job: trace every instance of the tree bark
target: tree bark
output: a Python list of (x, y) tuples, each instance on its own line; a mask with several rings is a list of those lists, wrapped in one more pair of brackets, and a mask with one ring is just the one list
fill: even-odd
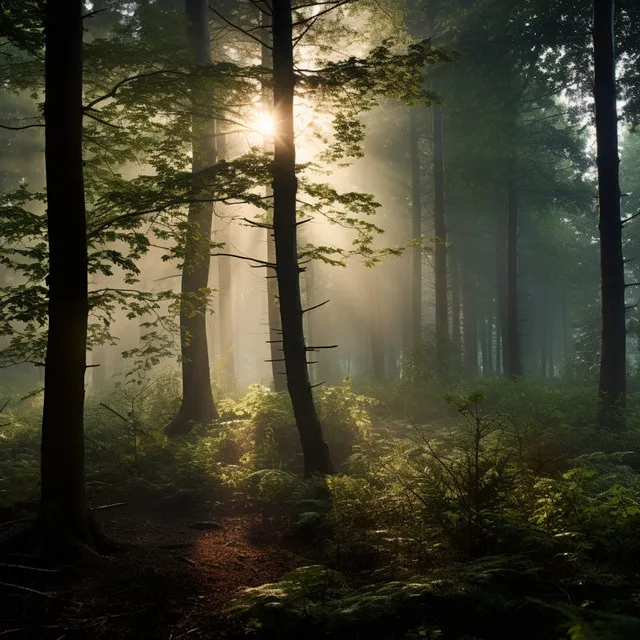
[(82, 149), (82, 46), (83, 32), (81, 0), (71, 0), (63, 3), (47, 2), (45, 18), (45, 159), (47, 194), (47, 218), (49, 253), (49, 272), (47, 280), (49, 291), (48, 313), (49, 319), (45, 369), (45, 380), (41, 452), (41, 501), (36, 524), (32, 530), (36, 547), (41, 554), (59, 559), (75, 554), (86, 546), (99, 547), (100, 539), (88, 511), (85, 489), (84, 425), (83, 420), (88, 313), (88, 291), (86, 225)]
[(419, 105), (413, 105), (410, 110), (410, 139), (411, 173), (412, 223), (412, 237), (414, 241), (421, 241), (414, 246), (412, 252), (412, 278), (411, 283), (412, 297), (412, 340), (413, 346), (417, 346), (422, 340), (422, 247), (421, 243), (422, 233), (422, 209), (419, 152)]
[[(267, 308), (269, 331), (269, 340), (273, 386), (275, 392), (284, 392), (287, 388), (285, 369), (283, 361), (282, 333), (279, 304), (279, 296), (277, 276), (275, 269), (267, 267)], [(273, 116), (273, 90), (264, 82), (261, 87), (262, 101), (261, 109), (266, 110)], [(276, 260), (276, 254), (273, 230), (267, 228), (266, 232), (267, 254), (267, 263), (274, 264)], [(273, 64), (271, 49), (263, 44), (261, 48), (261, 65), (266, 68), (272, 68)], [(268, 25), (270, 18), (261, 10), (262, 37), (265, 44), (269, 43), (271, 35)], [(265, 135), (263, 141), (263, 148), (265, 152), (273, 152), (273, 140)], [(266, 185), (266, 196), (273, 196), (272, 185)]]
[(600, 421), (602, 425), (617, 427), (625, 426), (622, 411), (625, 405), (626, 385), (626, 346), (625, 291), (620, 202), (617, 104), (615, 67), (616, 63), (614, 25), (615, 0), (594, 0), (594, 24), (593, 33), (595, 78), (594, 89), (597, 148), (599, 219), (601, 267), (602, 340), (599, 384), (600, 398)]
[[(190, 431), (194, 424), (206, 424), (219, 417), (212, 396), (206, 327), (207, 301), (207, 289), (209, 284), (210, 252), (213, 206), (212, 202), (194, 202), (189, 205), (184, 263), (182, 268), (180, 314), (180, 327), (182, 366), (182, 404), (178, 413), (165, 430), (168, 436), (184, 435)], [(194, 174), (216, 163), (215, 122), (211, 117), (193, 115), (192, 120), (192, 170)], [(208, 20), (208, 6), (206, 0), (186, 0), (185, 7), (189, 22), (188, 31), (189, 42), (194, 48), (196, 61), (204, 65), (211, 62)], [(201, 91), (194, 88), (193, 106), (206, 109), (210, 103), (208, 91)], [(193, 193), (199, 199), (207, 198), (209, 193)]]
[(518, 291), (518, 223), (519, 209), (517, 184), (515, 174), (515, 160), (511, 160), (509, 170), (507, 189), (508, 194), (507, 199), (507, 296), (506, 359), (506, 375), (510, 377), (521, 377), (523, 373), (519, 334)]
[(296, 203), (297, 187), (294, 128), (294, 98), (295, 78), (293, 58), (292, 19), (291, 0), (272, 0), (274, 117), (274, 158), (272, 166), (274, 205), (273, 226), (276, 254), (276, 267), (279, 292), (283, 347), (288, 388), (303, 451), (305, 475), (333, 473), (328, 450), (314, 403), (307, 365), (307, 351), (304, 337), (300, 287), (300, 269), (297, 253), (297, 236)]

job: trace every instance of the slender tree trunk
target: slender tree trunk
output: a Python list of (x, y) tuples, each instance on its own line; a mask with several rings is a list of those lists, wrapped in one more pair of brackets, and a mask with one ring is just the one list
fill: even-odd
[(83, 419), (88, 312), (87, 251), (82, 149), (82, 45), (83, 33), (81, 0), (71, 0), (61, 3), (47, 2), (45, 18), (45, 153), (49, 258), (48, 288), (49, 292), (48, 314), (49, 320), (45, 368), (45, 381), (41, 452), (41, 499), (38, 517), (34, 528), (35, 544), (40, 553), (58, 559), (77, 553), (84, 546), (98, 547), (99, 538), (88, 512), (85, 488), (84, 424)]
[(434, 163), (434, 228), (435, 236), (440, 240), (435, 244), (434, 257), (436, 340), (436, 355), (438, 362), (438, 368), (441, 373), (446, 369), (446, 363), (448, 344), (447, 250), (446, 246), (447, 236), (445, 208), (444, 159), (444, 131), (442, 111), (440, 105), (434, 105), (432, 112), (432, 120)]
[(506, 372), (509, 377), (519, 377), (523, 375), (522, 361), (519, 334), (518, 289), (518, 219), (519, 213), (518, 192), (515, 174), (515, 161), (511, 160), (507, 188), (508, 193), (507, 212), (507, 313)]
[[(220, 354), (227, 387), (230, 392), (236, 391), (236, 377), (233, 326), (233, 299), (232, 290), (233, 284), (231, 274), (231, 258), (227, 256), (219, 256), (217, 260), (218, 276), (218, 317), (220, 341)], [(224, 221), (219, 229), (216, 240), (228, 246), (230, 238), (229, 223)], [(217, 135), (217, 154), (220, 161), (227, 159), (226, 135)]]
[(597, 147), (600, 246), (601, 260), (602, 339), (599, 387), (600, 395), (600, 421), (603, 425), (619, 427), (625, 426), (622, 411), (625, 405), (626, 383), (626, 346), (625, 291), (620, 202), (617, 101), (615, 68), (616, 62), (614, 28), (615, 0), (594, 0), (594, 27), (593, 31), (595, 78), (594, 88)]
[(507, 221), (503, 211), (499, 208), (496, 230), (496, 281), (497, 285), (496, 294), (496, 316), (498, 328), (499, 345), (497, 349), (497, 356), (498, 364), (496, 368), (500, 372), (502, 376), (506, 376), (508, 371), (507, 358), (507, 345), (508, 339), (507, 330), (507, 262), (506, 258), (507, 254)]
[(483, 373), (484, 377), (493, 377), (493, 355), (492, 351), (493, 335), (493, 319), (491, 299), (488, 298), (486, 306), (486, 313), (483, 331), (484, 338), (483, 347)]
[[(419, 123), (420, 107), (416, 105), (410, 108), (410, 144), (411, 162), (412, 232), (413, 241), (421, 241), (422, 235), (422, 208), (419, 151)], [(417, 244), (413, 247), (412, 254), (412, 342), (415, 347), (422, 341), (422, 244)]]
[(472, 377), (477, 377), (478, 373), (478, 343), (476, 313), (475, 284), (469, 279), (466, 268), (462, 270), (463, 278), (463, 330), (464, 352), (464, 363), (467, 376)]
[[(279, 304), (278, 282), (275, 270), (267, 267), (267, 295), (268, 299), (267, 306), (269, 330), (269, 339), (273, 387), (276, 392), (284, 392), (287, 388), (285, 369), (283, 359), (282, 334)], [(261, 89), (262, 97), (261, 108), (273, 114), (273, 89), (263, 82)], [(267, 262), (274, 265), (276, 261), (276, 252), (273, 231), (267, 228), (266, 232), (267, 254)], [(263, 45), (261, 49), (261, 62), (263, 67), (272, 69), (273, 63), (271, 49)], [(264, 28), (262, 32), (263, 42), (267, 45), (272, 33), (268, 28), (269, 17), (261, 10), (261, 23)], [(273, 152), (273, 140), (265, 135), (263, 145), (265, 152)], [(266, 191), (266, 196), (272, 196), (272, 186), (267, 184)]]
[(573, 379), (574, 370), (572, 358), (572, 350), (571, 329), (567, 305), (566, 285), (563, 284), (561, 293), (562, 315), (562, 330), (564, 365), (564, 375), (567, 380)]
[(272, 0), (274, 117), (275, 123), (273, 175), (274, 213), (273, 218), (283, 346), (286, 369), (287, 384), (300, 437), (304, 459), (305, 476), (315, 473), (327, 474), (333, 472), (328, 449), (324, 439), (314, 403), (307, 365), (307, 352), (304, 337), (297, 246), (296, 201), (297, 187), (294, 128), (294, 97), (295, 77), (293, 59), (292, 18), (291, 0)]
[(542, 379), (547, 379), (548, 365), (547, 359), (548, 351), (548, 330), (546, 324), (546, 319), (545, 314), (540, 314), (540, 364), (540, 374)]
[[(210, 263), (210, 249), (213, 207), (212, 202), (195, 202), (189, 205), (185, 252), (181, 284), (180, 319), (182, 370), (182, 404), (178, 413), (164, 431), (171, 437), (187, 433), (196, 423), (207, 424), (218, 417), (212, 394), (207, 340), (206, 321)], [(189, 42), (194, 49), (196, 59), (199, 63), (206, 64), (211, 62), (208, 20), (208, 6), (206, 0), (186, 0), (185, 6), (189, 23), (188, 32)], [(194, 174), (216, 163), (215, 122), (211, 117), (194, 115), (192, 119), (193, 136), (192, 147), (192, 170)], [(194, 108), (206, 110), (210, 103), (209, 91), (194, 91)], [(198, 192), (193, 195), (205, 199), (210, 195), (206, 192)]]
[(451, 262), (450, 261), (451, 273), (451, 312), (452, 340), (454, 352), (454, 364), (456, 371), (459, 369), (461, 348), (461, 327), (460, 323), (461, 311), (460, 273), (459, 262), (453, 257), (453, 252), (450, 252)]

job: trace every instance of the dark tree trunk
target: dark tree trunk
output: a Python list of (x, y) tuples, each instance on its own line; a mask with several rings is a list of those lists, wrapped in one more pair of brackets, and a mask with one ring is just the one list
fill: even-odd
[(624, 269), (622, 245), (622, 229), (620, 204), (617, 101), (615, 67), (616, 63), (614, 26), (615, 0), (594, 0), (594, 28), (593, 33), (595, 77), (594, 91), (597, 146), (600, 248), (601, 258), (602, 339), (599, 387), (600, 395), (600, 422), (604, 425), (620, 427), (625, 425), (621, 410), (625, 406), (626, 383), (626, 341)]
[(99, 538), (88, 512), (85, 489), (84, 429), (83, 418), (88, 312), (87, 251), (82, 149), (82, 45), (83, 33), (81, 0), (72, 0), (62, 3), (47, 2), (45, 18), (45, 153), (49, 258), (48, 286), (49, 290), (48, 316), (49, 320), (45, 368), (45, 381), (41, 453), (41, 499), (38, 517), (34, 528), (35, 544), (40, 553), (59, 559), (76, 553), (86, 546), (99, 547)]
[(295, 159), (294, 116), (294, 97), (295, 77), (293, 59), (292, 18), (291, 0), (272, 0), (274, 117), (275, 123), (273, 177), (274, 211), (273, 220), (283, 345), (287, 383), (303, 451), (305, 475), (332, 473), (332, 468), (328, 448), (324, 439), (314, 403), (307, 365), (307, 351), (304, 337), (297, 246), (296, 202), (297, 186)]
[[(227, 390), (235, 392), (236, 384), (236, 378), (233, 327), (233, 304), (231, 268), (231, 259), (227, 256), (219, 256), (217, 260), (218, 276), (218, 317), (220, 341), (220, 352)], [(219, 160), (227, 159), (226, 135), (221, 135), (218, 129), (217, 142), (217, 155)], [(229, 224), (225, 221), (220, 227), (216, 240), (228, 247), (229, 241)]]
[(515, 161), (511, 160), (507, 188), (508, 193), (507, 202), (507, 321), (506, 333), (507, 339), (505, 346), (506, 350), (506, 375), (510, 377), (521, 377), (523, 373), (519, 334), (518, 291), (518, 219), (519, 213), (518, 192), (515, 174)]
[[(168, 436), (182, 435), (190, 431), (194, 424), (207, 424), (218, 417), (212, 394), (206, 327), (207, 303), (207, 289), (209, 284), (210, 252), (213, 206), (212, 202), (195, 202), (189, 205), (184, 263), (182, 270), (180, 312), (180, 324), (182, 367), (182, 404), (178, 413), (165, 430)], [(195, 174), (216, 163), (215, 122), (211, 117), (193, 115), (192, 120), (192, 170)], [(189, 42), (194, 49), (197, 62), (206, 64), (211, 62), (208, 20), (208, 6), (206, 0), (186, 0), (185, 6), (189, 23), (188, 32)], [(209, 91), (194, 90), (194, 108), (207, 110), (209, 102)], [(206, 199), (211, 194), (199, 191), (193, 194), (199, 199)]]
[(436, 343), (436, 353), (438, 370), (442, 373), (446, 368), (446, 362), (448, 346), (447, 255), (446, 241), (447, 237), (445, 210), (444, 157), (444, 132), (442, 110), (439, 105), (434, 105), (432, 112), (434, 167), (434, 231), (438, 241), (435, 246), (434, 255), (435, 299)]
[[(275, 270), (267, 267), (267, 307), (269, 330), (269, 339), (273, 387), (276, 392), (284, 392), (287, 388), (285, 369), (283, 358), (282, 335), (280, 312), (278, 301), (279, 297), (277, 276)], [(262, 109), (273, 113), (273, 89), (264, 82), (261, 88), (262, 102)], [(266, 232), (267, 254), (267, 262), (273, 265), (276, 261), (276, 252), (273, 231), (267, 228)], [(263, 45), (261, 49), (261, 62), (263, 67), (272, 69), (273, 63), (271, 49)], [(267, 26), (271, 18), (261, 11), (261, 22), (264, 28), (262, 32), (263, 43), (268, 44), (271, 37), (271, 33)], [(273, 140), (265, 135), (263, 146), (266, 152), (273, 152)], [(272, 197), (272, 186), (267, 184), (266, 195)]]
[[(412, 217), (412, 237), (414, 241), (421, 241), (422, 235), (422, 209), (419, 152), (419, 113), (420, 107), (416, 105), (410, 108), (410, 133)], [(411, 283), (412, 297), (412, 342), (415, 347), (422, 341), (422, 244), (416, 244), (412, 251), (412, 279)]]

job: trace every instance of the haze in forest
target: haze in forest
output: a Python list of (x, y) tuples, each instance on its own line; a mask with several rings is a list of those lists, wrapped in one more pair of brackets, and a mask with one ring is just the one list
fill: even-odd
[(640, 637), (637, 542), (640, 525), (640, 294), (640, 3), (633, 0), (68, 0), (5, 0), (0, 8), (0, 635), (29, 638), (291, 638), (620, 640)]

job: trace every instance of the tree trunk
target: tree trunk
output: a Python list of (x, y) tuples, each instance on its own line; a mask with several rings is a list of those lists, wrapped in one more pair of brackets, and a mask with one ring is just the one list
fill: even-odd
[(563, 284), (561, 293), (562, 315), (562, 333), (563, 345), (564, 367), (564, 375), (567, 380), (573, 379), (574, 373), (574, 369), (572, 355), (572, 341), (571, 336), (572, 334), (567, 306), (567, 300), (566, 285)]
[[(220, 355), (227, 389), (233, 393), (236, 388), (236, 377), (233, 328), (233, 304), (231, 268), (231, 258), (227, 256), (219, 256), (217, 260), (218, 274), (218, 318), (220, 341)], [(220, 161), (227, 159), (226, 135), (221, 135), (218, 129), (217, 134), (217, 154)], [(228, 248), (230, 236), (228, 222), (223, 222), (219, 230), (216, 240), (224, 244)]]
[(467, 376), (474, 378), (478, 376), (478, 346), (476, 314), (475, 283), (471, 282), (467, 273), (467, 269), (463, 269), (462, 273), (463, 277), (463, 330), (464, 352), (464, 363)]
[(507, 299), (506, 292), (507, 288), (506, 257), (507, 248), (506, 229), (506, 220), (502, 211), (500, 209), (496, 230), (497, 245), (496, 252), (496, 280), (497, 284), (496, 295), (497, 344), (496, 365), (496, 370), (504, 377), (507, 373)]
[(297, 182), (295, 160), (294, 115), (294, 97), (295, 77), (293, 59), (292, 18), (291, 0), (272, 0), (273, 51), (274, 125), (274, 158), (272, 166), (274, 204), (273, 227), (275, 242), (283, 347), (288, 388), (300, 437), (304, 459), (304, 469), (306, 477), (315, 473), (327, 474), (332, 472), (332, 466), (314, 403), (307, 365), (307, 351), (304, 337), (300, 287), (300, 267), (298, 262), (296, 208)]
[[(182, 270), (180, 312), (180, 324), (182, 367), (182, 404), (178, 413), (165, 430), (168, 436), (177, 436), (189, 432), (195, 423), (207, 424), (218, 417), (212, 394), (207, 339), (206, 322), (210, 261), (210, 249), (213, 207), (212, 202), (194, 202), (189, 205), (184, 263)], [(211, 117), (193, 115), (192, 120), (192, 172), (196, 174), (216, 162), (215, 121)], [(189, 22), (188, 33), (189, 41), (195, 51), (196, 62), (204, 64), (211, 62), (208, 22), (208, 6), (206, 0), (186, 0), (185, 7)], [(210, 104), (209, 91), (194, 91), (194, 107), (206, 110)], [(205, 199), (211, 195), (206, 192), (198, 192), (193, 195), (199, 199)]]
[(447, 237), (445, 209), (444, 160), (444, 132), (442, 110), (440, 105), (434, 105), (432, 112), (434, 167), (434, 231), (438, 241), (435, 246), (434, 255), (435, 301), (436, 337), (436, 353), (438, 370), (442, 373), (446, 370), (446, 364), (448, 344), (447, 257), (446, 241)]
[(594, 27), (593, 31), (595, 78), (594, 90), (597, 149), (600, 248), (601, 262), (602, 339), (599, 387), (600, 395), (600, 421), (603, 425), (619, 427), (625, 426), (622, 411), (625, 405), (626, 383), (626, 341), (624, 269), (622, 245), (622, 228), (620, 206), (617, 100), (615, 69), (616, 61), (614, 28), (615, 0), (594, 0)]
[[(282, 332), (278, 300), (279, 296), (277, 275), (274, 269), (267, 267), (267, 294), (268, 298), (267, 307), (269, 331), (269, 340), (273, 386), (275, 392), (284, 392), (287, 388), (285, 369), (283, 361)], [(261, 108), (273, 115), (273, 90), (267, 83), (263, 83), (261, 89), (262, 102)], [(267, 262), (273, 264), (277, 261), (273, 231), (267, 228), (266, 232), (267, 254)], [(263, 45), (261, 49), (261, 62), (263, 67), (272, 69), (273, 63), (271, 49)], [(268, 25), (270, 18), (261, 10), (262, 37), (264, 43), (268, 44), (271, 34)], [(263, 147), (265, 152), (273, 152), (273, 140), (265, 135), (263, 139)], [(273, 196), (271, 185), (266, 186), (266, 197)]]
[(488, 297), (486, 307), (486, 316), (484, 321), (483, 334), (484, 338), (483, 343), (483, 375), (485, 378), (493, 376), (493, 351), (492, 347), (493, 343), (493, 319), (491, 299), (492, 298)]
[[(410, 110), (410, 138), (411, 172), (412, 224), (412, 237), (414, 241), (421, 241), (422, 235), (422, 209), (419, 152), (419, 105), (413, 105)], [(412, 254), (412, 279), (411, 283), (412, 295), (412, 341), (414, 348), (422, 341), (422, 247), (421, 243), (413, 247)]]
[(506, 333), (507, 339), (505, 346), (506, 350), (506, 375), (510, 377), (521, 377), (523, 374), (519, 334), (518, 291), (518, 217), (519, 213), (518, 194), (515, 172), (515, 161), (511, 160), (507, 188), (508, 193), (507, 202), (507, 321)]
[(59, 559), (77, 553), (85, 546), (98, 547), (99, 538), (88, 512), (85, 489), (84, 425), (83, 420), (88, 312), (87, 251), (82, 149), (82, 45), (83, 33), (81, 0), (72, 0), (64, 3), (47, 2), (45, 18), (45, 158), (47, 193), (47, 217), (49, 252), (49, 272), (47, 280), (49, 291), (48, 314), (49, 319), (46, 358), (41, 454), (41, 499), (38, 517), (32, 532), (39, 553)]
[(460, 318), (461, 314), (460, 273), (460, 269), (458, 261), (452, 256), (452, 252), (449, 253), (452, 258), (450, 265), (451, 267), (451, 313), (452, 339), (454, 354), (454, 365), (456, 372), (459, 370), (460, 362), (461, 332)]

